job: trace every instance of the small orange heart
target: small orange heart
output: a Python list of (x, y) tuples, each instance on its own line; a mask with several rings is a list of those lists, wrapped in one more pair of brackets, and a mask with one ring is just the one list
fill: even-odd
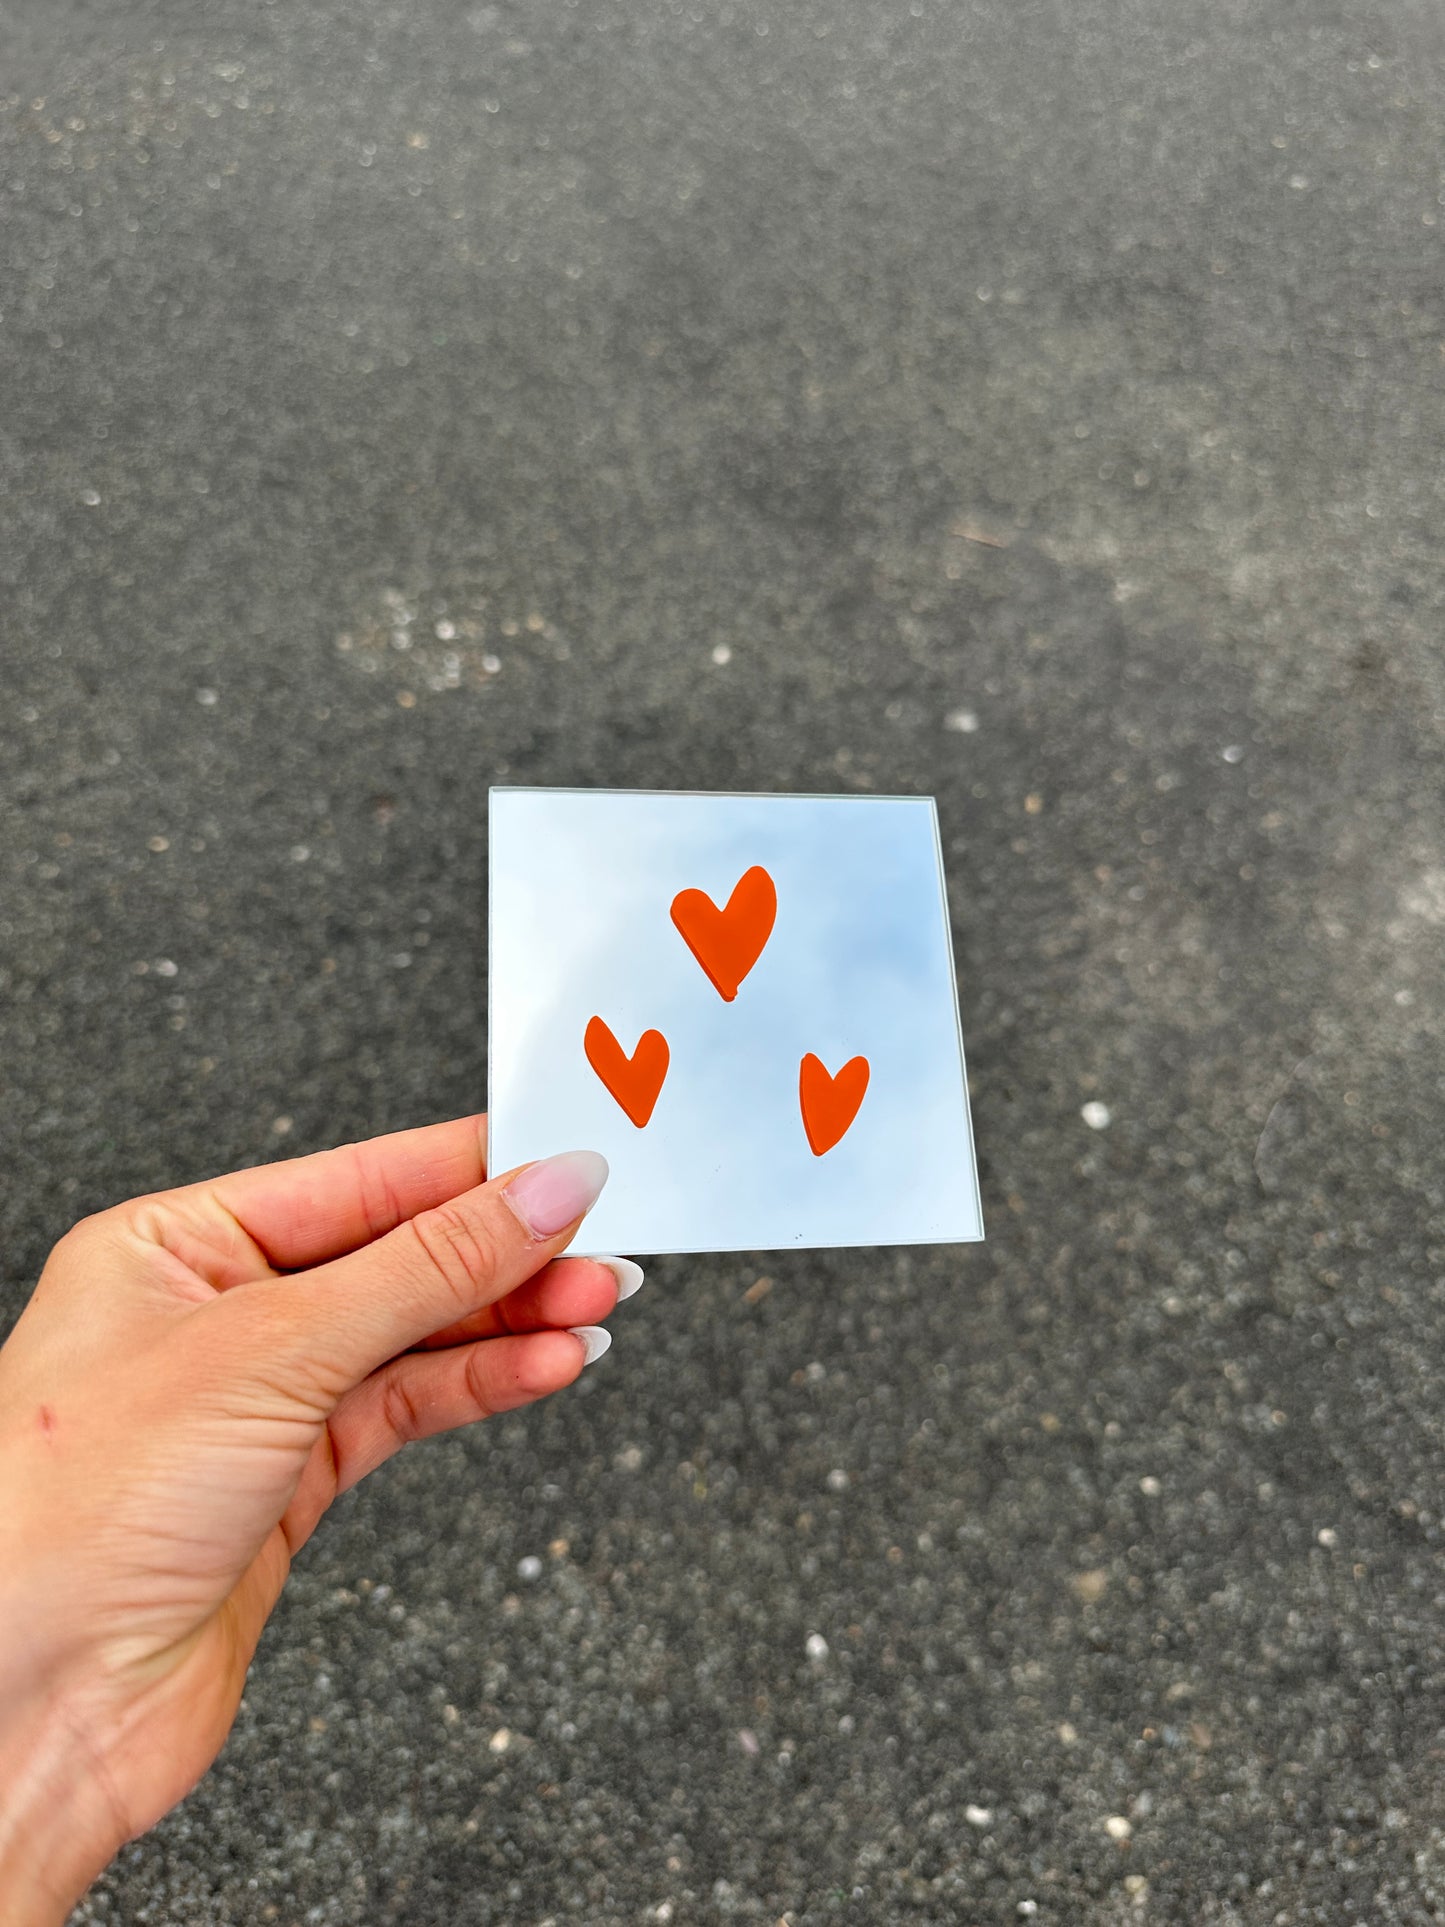
[(856, 1055), (832, 1076), (816, 1055), (809, 1053), (801, 1059), (799, 1085), (801, 1113), (810, 1148), (815, 1156), (822, 1156), (839, 1142), (850, 1128), (860, 1108), (869, 1083), (870, 1067), (866, 1057)]
[(686, 889), (678, 893), (671, 905), (672, 920), (713, 986), (726, 1001), (734, 1000), (741, 982), (757, 962), (772, 932), (778, 903), (773, 879), (763, 867), (754, 865), (739, 879), (722, 911), (701, 889)]
[(654, 1028), (643, 1032), (631, 1057), (625, 1054), (609, 1026), (598, 1016), (591, 1017), (585, 1030), (584, 1047), (587, 1059), (604, 1086), (636, 1127), (643, 1128), (648, 1124), (668, 1070), (670, 1054), (666, 1038)]

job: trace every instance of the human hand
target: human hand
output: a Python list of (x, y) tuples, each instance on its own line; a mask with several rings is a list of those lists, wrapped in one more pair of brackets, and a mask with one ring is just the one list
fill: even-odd
[(485, 1183), (485, 1119), (473, 1118), (379, 1139), (131, 1201), (84, 1221), (60, 1241), (0, 1357), (0, 1918), (10, 1927), (53, 1927), (122, 1844), (152, 1824), (191, 1788), (218, 1752), (237, 1711), (248, 1663), (294, 1558), (331, 1502), (404, 1444), (535, 1400), (570, 1384), (609, 1340), (595, 1324), (642, 1280), (627, 1260), (557, 1260), (605, 1182), (606, 1163), (594, 1153), (568, 1153)]

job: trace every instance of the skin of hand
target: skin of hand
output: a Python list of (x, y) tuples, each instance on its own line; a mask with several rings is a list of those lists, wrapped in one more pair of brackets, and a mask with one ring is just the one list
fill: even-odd
[(0, 1918), (11, 1927), (54, 1927), (122, 1844), (151, 1825), (192, 1787), (218, 1752), (234, 1718), (255, 1646), (291, 1565), (330, 1503), (408, 1442), (526, 1404), (570, 1385), (606, 1338), (595, 1326), (642, 1277), (626, 1262), (559, 1258), (607, 1177), (604, 1159), (573, 1152), (485, 1181), (485, 1118), (472, 1118), (378, 1139), (134, 1200), (82, 1222), (58, 1244), (0, 1356)]

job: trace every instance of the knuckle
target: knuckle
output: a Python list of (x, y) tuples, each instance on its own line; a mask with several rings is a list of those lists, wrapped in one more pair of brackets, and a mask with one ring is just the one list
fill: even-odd
[(118, 1208), (112, 1207), (80, 1219), (61, 1236), (50, 1250), (36, 1285), (36, 1295), (47, 1298), (72, 1291), (89, 1291), (99, 1261), (117, 1248), (124, 1234), (125, 1222)]
[(373, 1141), (362, 1141), (349, 1147), (356, 1188), (369, 1241), (390, 1232), (406, 1215), (394, 1183), (388, 1160), (378, 1152)]
[(476, 1346), (469, 1352), (464, 1369), (464, 1390), (478, 1417), (483, 1418), (492, 1416), (501, 1408), (493, 1380), (494, 1375), (482, 1346)]
[(500, 1253), (496, 1238), (482, 1219), (451, 1201), (424, 1212), (411, 1221), (412, 1234), (423, 1265), (462, 1311), (475, 1309), (480, 1297), (497, 1274)]
[(114, 1241), (121, 1236), (127, 1223), (134, 1225), (155, 1209), (153, 1200), (147, 1198), (136, 1201), (128, 1220), (121, 1207), (111, 1207), (96, 1211), (78, 1220), (62, 1235), (53, 1248), (55, 1254), (73, 1257), (91, 1252), (97, 1247)]
[(426, 1436), (424, 1416), (403, 1373), (394, 1371), (383, 1380), (380, 1403), (380, 1416), (385, 1433), (402, 1443), (414, 1442)]

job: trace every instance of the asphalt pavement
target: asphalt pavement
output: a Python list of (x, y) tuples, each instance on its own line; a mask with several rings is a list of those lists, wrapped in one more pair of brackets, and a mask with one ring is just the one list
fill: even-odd
[(1145, 6), (1138, 0), (585, 0), (534, 6), (376, 0), (10, 0), (0, 21), (0, 1246), (7, 1321), (68, 1222), (133, 1192), (478, 1107), (484, 1090), (488, 783), (931, 793), (941, 809), (989, 1242), (975, 1248), (656, 1259), (606, 1358), (553, 1404), (406, 1454), (341, 1502), (297, 1564), (222, 1760), (182, 1809), (120, 1857), (80, 1921), (546, 1927), (648, 1923), (1416, 1923), (1445, 1918), (1445, 1170), (1445, 671), (1438, 533), (1445, 504), (1445, 15), (1423, 0)]

